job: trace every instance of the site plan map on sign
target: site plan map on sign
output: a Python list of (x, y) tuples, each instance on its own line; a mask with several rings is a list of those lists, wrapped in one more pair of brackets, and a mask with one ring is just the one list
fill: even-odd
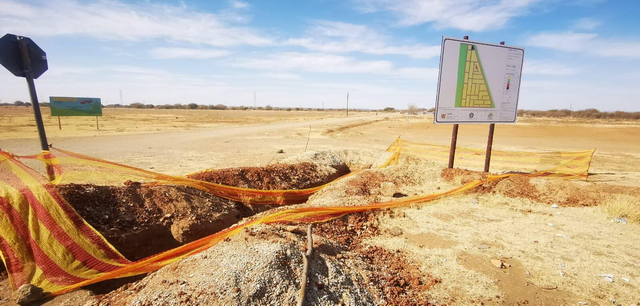
[(464, 123), (514, 123), (516, 118), (524, 54), (524, 49), (510, 46), (443, 37), (434, 122), (451, 124)]
[(461, 44), (459, 58), (458, 77), (456, 101), (456, 107), (492, 108), (494, 108), (494, 103), (483, 71), (483, 67), (479, 56), (477, 50), (474, 45), (468, 44)]

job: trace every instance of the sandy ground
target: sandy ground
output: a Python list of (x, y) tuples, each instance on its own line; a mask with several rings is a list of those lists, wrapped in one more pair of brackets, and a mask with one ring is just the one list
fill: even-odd
[[(529, 200), (492, 195), (466, 194), (419, 206), (396, 210), (396, 215), (381, 218), (381, 235), (367, 240), (368, 244), (402, 252), (425, 272), (441, 279), (440, 283), (429, 291), (436, 304), (486, 305), (491, 304), (639, 305), (639, 225), (613, 223), (610, 214), (598, 207), (587, 207), (552, 209), (550, 205)], [(449, 145), (452, 125), (433, 125), (429, 116), (405, 116), (395, 113), (351, 113), (349, 118), (338, 112), (151, 110), (105, 109), (100, 131), (95, 130), (95, 118), (64, 118), (62, 130), (58, 130), (57, 121), (43, 110), (50, 143), (61, 148), (160, 172), (181, 175), (204, 169), (263, 165), (308, 151), (339, 149), (382, 151), (399, 136), (412, 141)], [(639, 122), (591, 121), (547, 119), (520, 119), (518, 124), (496, 126), (494, 149), (544, 151), (597, 149), (590, 171), (591, 183), (639, 187)], [(39, 151), (32, 115), (28, 108), (0, 107), (0, 148), (18, 154), (33, 154)], [(485, 148), (487, 125), (460, 125), (458, 146)], [(507, 269), (493, 268), (490, 259), (500, 259), (512, 266)], [(614, 282), (605, 281), (601, 274), (613, 274)], [(57, 303), (65, 303), (62, 297)]]

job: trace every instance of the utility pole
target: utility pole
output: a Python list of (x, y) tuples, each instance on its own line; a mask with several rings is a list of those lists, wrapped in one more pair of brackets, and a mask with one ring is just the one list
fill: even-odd
[(349, 115), (349, 91), (347, 94), (347, 98), (346, 113), (347, 118)]
[(119, 92), (120, 90), (120, 103), (122, 107), (123, 104), (123, 98), (122, 91), (120, 88)]
[(256, 109), (257, 104), (256, 106), (256, 91), (254, 91), (254, 106)]

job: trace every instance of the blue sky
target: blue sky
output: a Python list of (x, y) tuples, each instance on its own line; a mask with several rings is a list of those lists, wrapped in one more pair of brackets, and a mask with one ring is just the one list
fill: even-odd
[[(346, 93), (350, 92), (350, 106), (357, 108), (406, 108), (409, 103), (428, 108), (434, 107), (441, 38), (468, 35), (474, 40), (507, 44), (526, 48), (519, 109), (588, 109), (638, 111), (640, 107), (639, 1), (610, 0), (440, 0), (248, 1), (74, 1), (64, 0), (34, 1), (0, 0), (0, 33), (12, 33), (30, 37), (47, 52), (50, 69), (35, 82), (41, 102), (51, 96), (78, 96), (101, 97), (104, 104), (120, 103), (120, 90), (125, 104), (140, 102), (157, 104), (192, 103), (254, 106), (254, 90), (258, 106), (313, 107), (340, 108), (344, 106)], [(25, 82), (5, 71), (0, 73), (0, 101), (29, 100)]]

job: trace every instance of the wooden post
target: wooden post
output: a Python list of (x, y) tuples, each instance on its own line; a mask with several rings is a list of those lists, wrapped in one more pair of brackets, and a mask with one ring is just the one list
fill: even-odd
[(449, 159), (448, 164), (448, 168), (453, 168), (454, 164), (455, 153), (456, 149), (457, 139), (459, 124), (454, 124), (453, 126), (451, 142), (450, 149)]
[[(495, 127), (495, 123), (491, 123), (489, 127), (488, 139), (487, 143), (485, 161), (484, 168), (484, 172), (489, 172), (490, 163), (491, 159), (491, 155), (493, 143), (493, 139)], [(501, 41), (499, 45), (505, 45), (505, 41)]]
[(97, 130), (99, 130), (99, 127), (98, 116), (96, 116), (96, 122)]
[(59, 130), (61, 130), (61, 121), (60, 116), (56, 117), (58, 118)]
[[(453, 127), (452, 134), (452, 138), (450, 147), (450, 151), (448, 164), (448, 168), (452, 169), (454, 165), (455, 153), (456, 149), (457, 139), (459, 124), (454, 124)], [(469, 37), (470, 36), (464, 36), (463, 39), (468, 41)]]
[(489, 172), (490, 161), (493, 142), (493, 137), (495, 128), (495, 124), (493, 122), (489, 127), (489, 131), (487, 144), (486, 153), (485, 159), (484, 172)]

